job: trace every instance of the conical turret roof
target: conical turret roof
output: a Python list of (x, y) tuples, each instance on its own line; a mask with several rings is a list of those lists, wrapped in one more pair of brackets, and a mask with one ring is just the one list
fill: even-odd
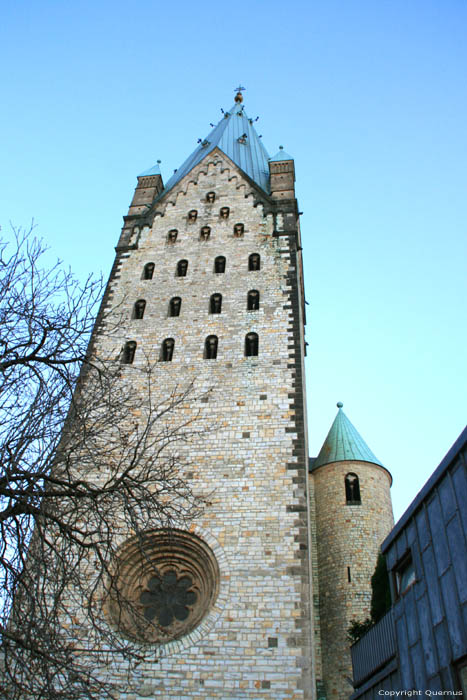
[(340, 401), (337, 405), (339, 410), (317, 458), (313, 463), (312, 470), (329, 463), (343, 461), (357, 461), (370, 462), (383, 467), (382, 463), (378, 460), (345, 414), (342, 409), (343, 404)]
[(224, 113), (222, 118), (219, 122), (186, 160), (176, 171), (168, 181), (161, 196), (167, 192), (199, 163), (203, 160), (205, 156), (217, 147), (231, 159), (239, 168), (267, 193), (269, 193), (269, 168), (268, 164), (269, 156), (258, 135), (253, 125), (253, 119), (249, 118), (241, 101), (241, 95), (237, 95), (236, 102), (230, 110)]

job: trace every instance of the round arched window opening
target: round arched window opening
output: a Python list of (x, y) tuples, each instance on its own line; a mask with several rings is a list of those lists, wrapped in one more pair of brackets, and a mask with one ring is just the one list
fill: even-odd
[(129, 539), (120, 549), (114, 564), (113, 575), (107, 586), (106, 608), (112, 623), (125, 637), (147, 643), (165, 643), (180, 638), (198, 626), (215, 602), (218, 594), (220, 574), (218, 564), (213, 552), (207, 544), (194, 534), (177, 530), (153, 530), (141, 537)]

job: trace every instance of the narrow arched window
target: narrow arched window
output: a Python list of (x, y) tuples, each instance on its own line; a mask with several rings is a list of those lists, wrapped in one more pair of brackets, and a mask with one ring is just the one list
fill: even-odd
[(359, 480), (358, 476), (354, 473), (348, 473), (345, 477), (345, 486), (346, 504), (356, 505), (361, 504), (360, 490), (359, 485)]
[(221, 313), (222, 301), (222, 296), (220, 293), (216, 293), (210, 296), (210, 313), (213, 314), (219, 314)]
[(244, 224), (242, 223), (238, 223), (234, 225), (234, 237), (243, 237), (244, 233)]
[(249, 271), (253, 271), (260, 270), (260, 255), (256, 253), (254, 253), (249, 256), (249, 260), (248, 267)]
[(200, 240), (201, 240), (205, 241), (209, 239), (211, 230), (209, 226), (205, 226), (201, 228), (200, 235)]
[(228, 219), (230, 211), (229, 207), (222, 207), (219, 212), (221, 220), (222, 219)]
[(134, 360), (137, 342), (133, 341), (129, 341), (125, 343), (122, 353), (121, 360), (122, 364), (132, 364)]
[(139, 300), (134, 303), (133, 314), (133, 318), (136, 319), (142, 319), (144, 315), (146, 305), (146, 301), (142, 299)]
[(186, 260), (181, 260), (177, 263), (177, 267), (176, 276), (181, 277), (183, 277), (187, 275), (188, 261)]
[(181, 303), (181, 298), (179, 297), (175, 297), (170, 300), (169, 305), (169, 316), (172, 317), (177, 317), (180, 315)]
[(247, 299), (247, 309), (251, 311), (259, 309), (259, 305), (260, 297), (259, 291), (255, 290), (251, 290), (248, 292)]
[(217, 273), (223, 273), (225, 272), (226, 262), (226, 258), (223, 256), (219, 256), (215, 258), (214, 265), (214, 272)]
[(245, 356), (258, 356), (258, 334), (251, 332), (246, 335), (245, 340)]
[(144, 266), (143, 273), (143, 279), (148, 280), (152, 279), (154, 273), (155, 265), (153, 262), (149, 262)]
[(218, 338), (213, 335), (206, 337), (205, 344), (204, 359), (216, 359), (217, 355), (218, 343)]
[(176, 242), (178, 235), (178, 231), (177, 229), (173, 229), (169, 231), (167, 237), (167, 241), (169, 244), (173, 244)]
[(174, 338), (168, 338), (163, 341), (161, 351), (161, 361), (172, 361), (173, 354), (174, 348)]
[(188, 221), (191, 222), (195, 222), (197, 218), (198, 213), (197, 210), (193, 210), (195, 209), (188, 211)]
[(215, 192), (211, 191), (206, 194), (206, 200), (208, 203), (212, 203), (214, 202), (216, 197)]

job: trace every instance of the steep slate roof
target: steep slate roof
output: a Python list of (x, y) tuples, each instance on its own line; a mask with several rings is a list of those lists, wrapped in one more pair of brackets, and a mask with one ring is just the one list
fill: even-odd
[[(253, 120), (248, 117), (241, 103), (236, 103), (229, 111), (224, 113), (223, 117), (215, 127), (171, 177), (166, 184), (161, 196), (165, 194), (195, 166), (203, 160), (205, 156), (217, 147), (227, 155), (232, 161), (267, 193), (269, 193), (269, 179), (268, 154), (253, 126)], [(154, 167), (141, 175), (154, 174)]]
[(312, 470), (329, 463), (343, 461), (357, 461), (370, 462), (382, 466), (382, 464), (375, 456), (342, 410), (343, 405), (340, 401), (337, 405), (339, 409), (335, 419), (327, 436), (318, 456), (312, 466)]

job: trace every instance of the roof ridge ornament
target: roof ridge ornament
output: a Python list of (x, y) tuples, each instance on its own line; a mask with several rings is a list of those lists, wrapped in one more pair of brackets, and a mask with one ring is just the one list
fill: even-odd
[(245, 88), (240, 85), (240, 86), (234, 89), (237, 93), (235, 97), (235, 102), (238, 103), (242, 103), (243, 101), (243, 97), (242, 92), (245, 91), (246, 88)]

